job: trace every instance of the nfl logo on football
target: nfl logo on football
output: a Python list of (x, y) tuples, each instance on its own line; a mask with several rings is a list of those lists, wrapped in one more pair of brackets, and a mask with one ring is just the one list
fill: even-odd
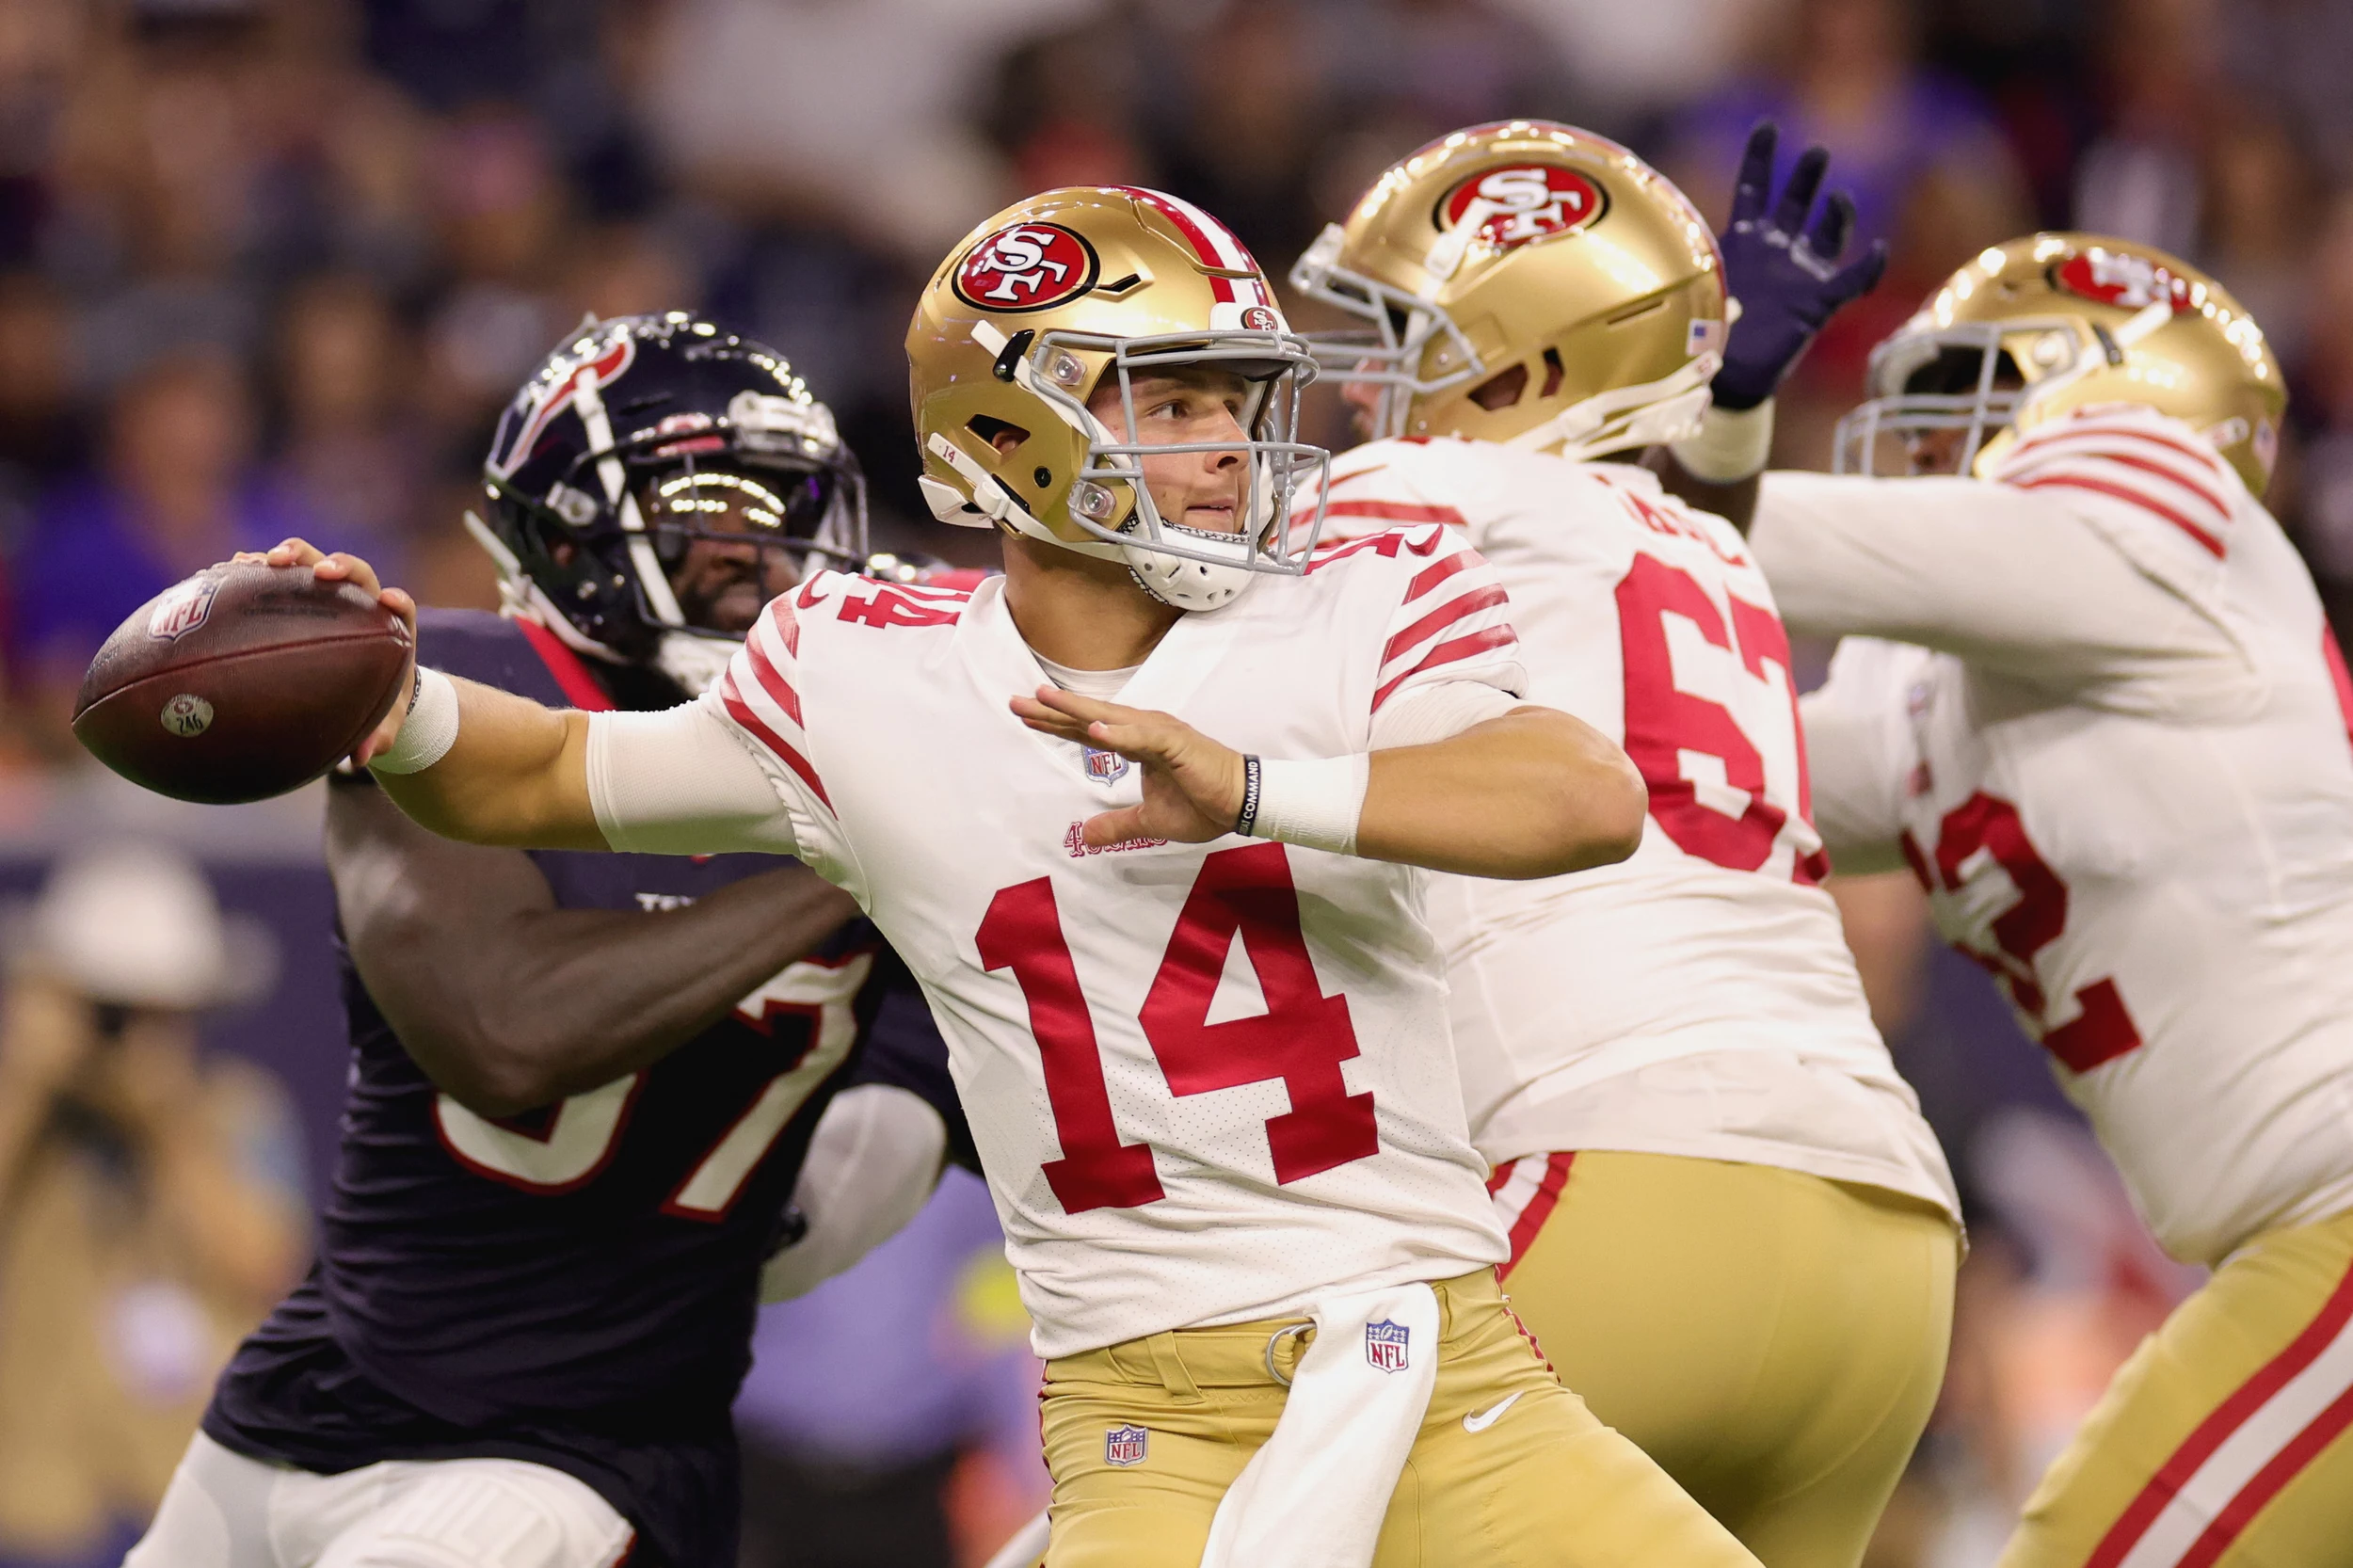
[(173, 641), (203, 625), (219, 586), (219, 579), (207, 576), (184, 583), (157, 600), (151, 615), (148, 629), (148, 636), (160, 641)]
[(1126, 1425), (1107, 1430), (1105, 1439), (1105, 1462), (1111, 1465), (1125, 1467), (1139, 1464), (1145, 1459), (1147, 1448), (1147, 1430), (1136, 1425)]
[(1107, 786), (1114, 784), (1127, 774), (1130, 766), (1129, 760), (1116, 753), (1085, 746), (1084, 751), (1084, 764), (1086, 775), (1091, 781)]
[(1366, 1330), (1366, 1350), (1369, 1365), (1386, 1373), (1406, 1369), (1409, 1364), (1408, 1357), (1409, 1328), (1387, 1319), (1368, 1323)]

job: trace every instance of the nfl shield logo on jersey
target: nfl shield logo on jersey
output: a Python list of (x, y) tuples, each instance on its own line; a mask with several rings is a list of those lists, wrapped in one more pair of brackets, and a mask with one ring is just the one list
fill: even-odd
[(1107, 786), (1113, 785), (1128, 772), (1130, 765), (1128, 760), (1115, 753), (1092, 747), (1083, 747), (1083, 759), (1086, 775), (1091, 781)]
[(1385, 1373), (1407, 1369), (1410, 1328), (1386, 1319), (1368, 1323), (1366, 1330), (1366, 1348), (1369, 1363)]
[(1147, 1452), (1147, 1430), (1135, 1424), (1107, 1429), (1105, 1439), (1105, 1462), (1112, 1466), (1128, 1467), (1143, 1463)]

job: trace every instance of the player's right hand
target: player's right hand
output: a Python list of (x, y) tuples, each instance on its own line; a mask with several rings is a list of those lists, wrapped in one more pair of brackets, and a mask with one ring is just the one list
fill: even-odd
[[(240, 552), (233, 558), (240, 562), (265, 564), (274, 568), (308, 568), (322, 581), (346, 581), (375, 597), (379, 604), (401, 619), (408, 632), (410, 653), (401, 689), (414, 691), (417, 604), (407, 591), (382, 586), (373, 567), (361, 558), (344, 552), (328, 553), (299, 537), (290, 537), (265, 552)], [(410, 707), (408, 700), (395, 700), (383, 720), (352, 755), (355, 766), (361, 766), (393, 744)]]

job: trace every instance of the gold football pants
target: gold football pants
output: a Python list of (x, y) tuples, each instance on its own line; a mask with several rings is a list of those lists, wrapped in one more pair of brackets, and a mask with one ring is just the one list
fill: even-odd
[(1561, 1375), (1600, 1418), (1638, 1445), (1769, 1568), (1855, 1568), (1936, 1401), (1947, 1354), (1958, 1245), (1954, 1224), (1939, 1209), (1909, 1197), (1763, 1165), (1637, 1153), (1582, 1150), (1506, 1162), (1490, 1180), (1515, 1252), (1504, 1278), (1512, 1305)]
[[(1631, 1444), (1601, 1424), (1546, 1368), (1506, 1311), (1491, 1271), (1435, 1284), (1440, 1308), (1440, 1358), (1433, 1396), (1384, 1520), (1372, 1568), (1755, 1568), (1753, 1559)], [(1268, 1372), (1269, 1338), (1290, 1319), (1177, 1331), (1054, 1361), (1048, 1368), (1042, 1417), (1046, 1454), (1054, 1482), (1048, 1568), (1197, 1568), (1219, 1500), (1280, 1417), (1286, 1391)], [(1296, 1336), (1277, 1342), (1273, 1362), (1288, 1377), (1300, 1353)]]
[(2345, 1568), (2353, 1563), (2353, 1210), (2323, 1222), (2265, 1234), (2233, 1256), (2137, 1350), (2029, 1500), (2021, 1525), (2000, 1559), (2000, 1568)]

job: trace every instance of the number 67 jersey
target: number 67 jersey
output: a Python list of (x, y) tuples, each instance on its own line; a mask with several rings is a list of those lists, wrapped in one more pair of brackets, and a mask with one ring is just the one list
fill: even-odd
[(1813, 824), (1787, 641), (1770, 592), (1735, 529), (1664, 494), (1652, 473), (1627, 464), (1582, 462), (1484, 441), (1409, 438), (1361, 445), (1335, 463), (1327, 493), (1327, 531), (1390, 527), (1408, 518), (1448, 524), (1487, 556), (1509, 590), (1533, 700), (1571, 712), (1622, 744), (1649, 787), (1650, 817), (1640, 850), (1624, 863), (1571, 877), (1513, 883), (1444, 876), (1433, 887), (1431, 913), (1449, 957), (1452, 1020), (1474, 1138), (1496, 1165), (1553, 1150), (1609, 1149), (1764, 1164), (1897, 1192), (1958, 1212), (1945, 1162), (1872, 1024), (1834, 904), (1818, 884), (1828, 868)]
[[(1095, 852), (1080, 837), (1085, 818), (1141, 799), (1142, 770), (1117, 757), (1029, 730), (1008, 706), (1045, 682), (994, 578), (968, 595), (824, 573), (772, 604), (726, 679), (698, 703), (663, 714), (597, 714), (589, 739), (589, 789), (614, 848), (691, 854), (734, 847), (789, 849), (856, 897), (926, 989), (992, 1190), (1042, 1357), (1061, 1356), (1175, 1328), (1293, 1313), (1331, 1288), (1451, 1278), (1502, 1260), (1506, 1252), (1465, 1126), (1438, 954), (1421, 912), (1426, 873), (1401, 866), (1231, 836), (1202, 844), (1144, 841)], [(1304, 577), (1264, 577), (1226, 608), (1179, 618), (1118, 696), (1123, 704), (1170, 712), (1228, 745), (1272, 758), (1317, 759), (1369, 750), (1379, 712), (1430, 685), (1473, 680), (1517, 696), (1522, 677), (1500, 588), (1480, 556), (1442, 529), (1422, 527), (1322, 552)]]

